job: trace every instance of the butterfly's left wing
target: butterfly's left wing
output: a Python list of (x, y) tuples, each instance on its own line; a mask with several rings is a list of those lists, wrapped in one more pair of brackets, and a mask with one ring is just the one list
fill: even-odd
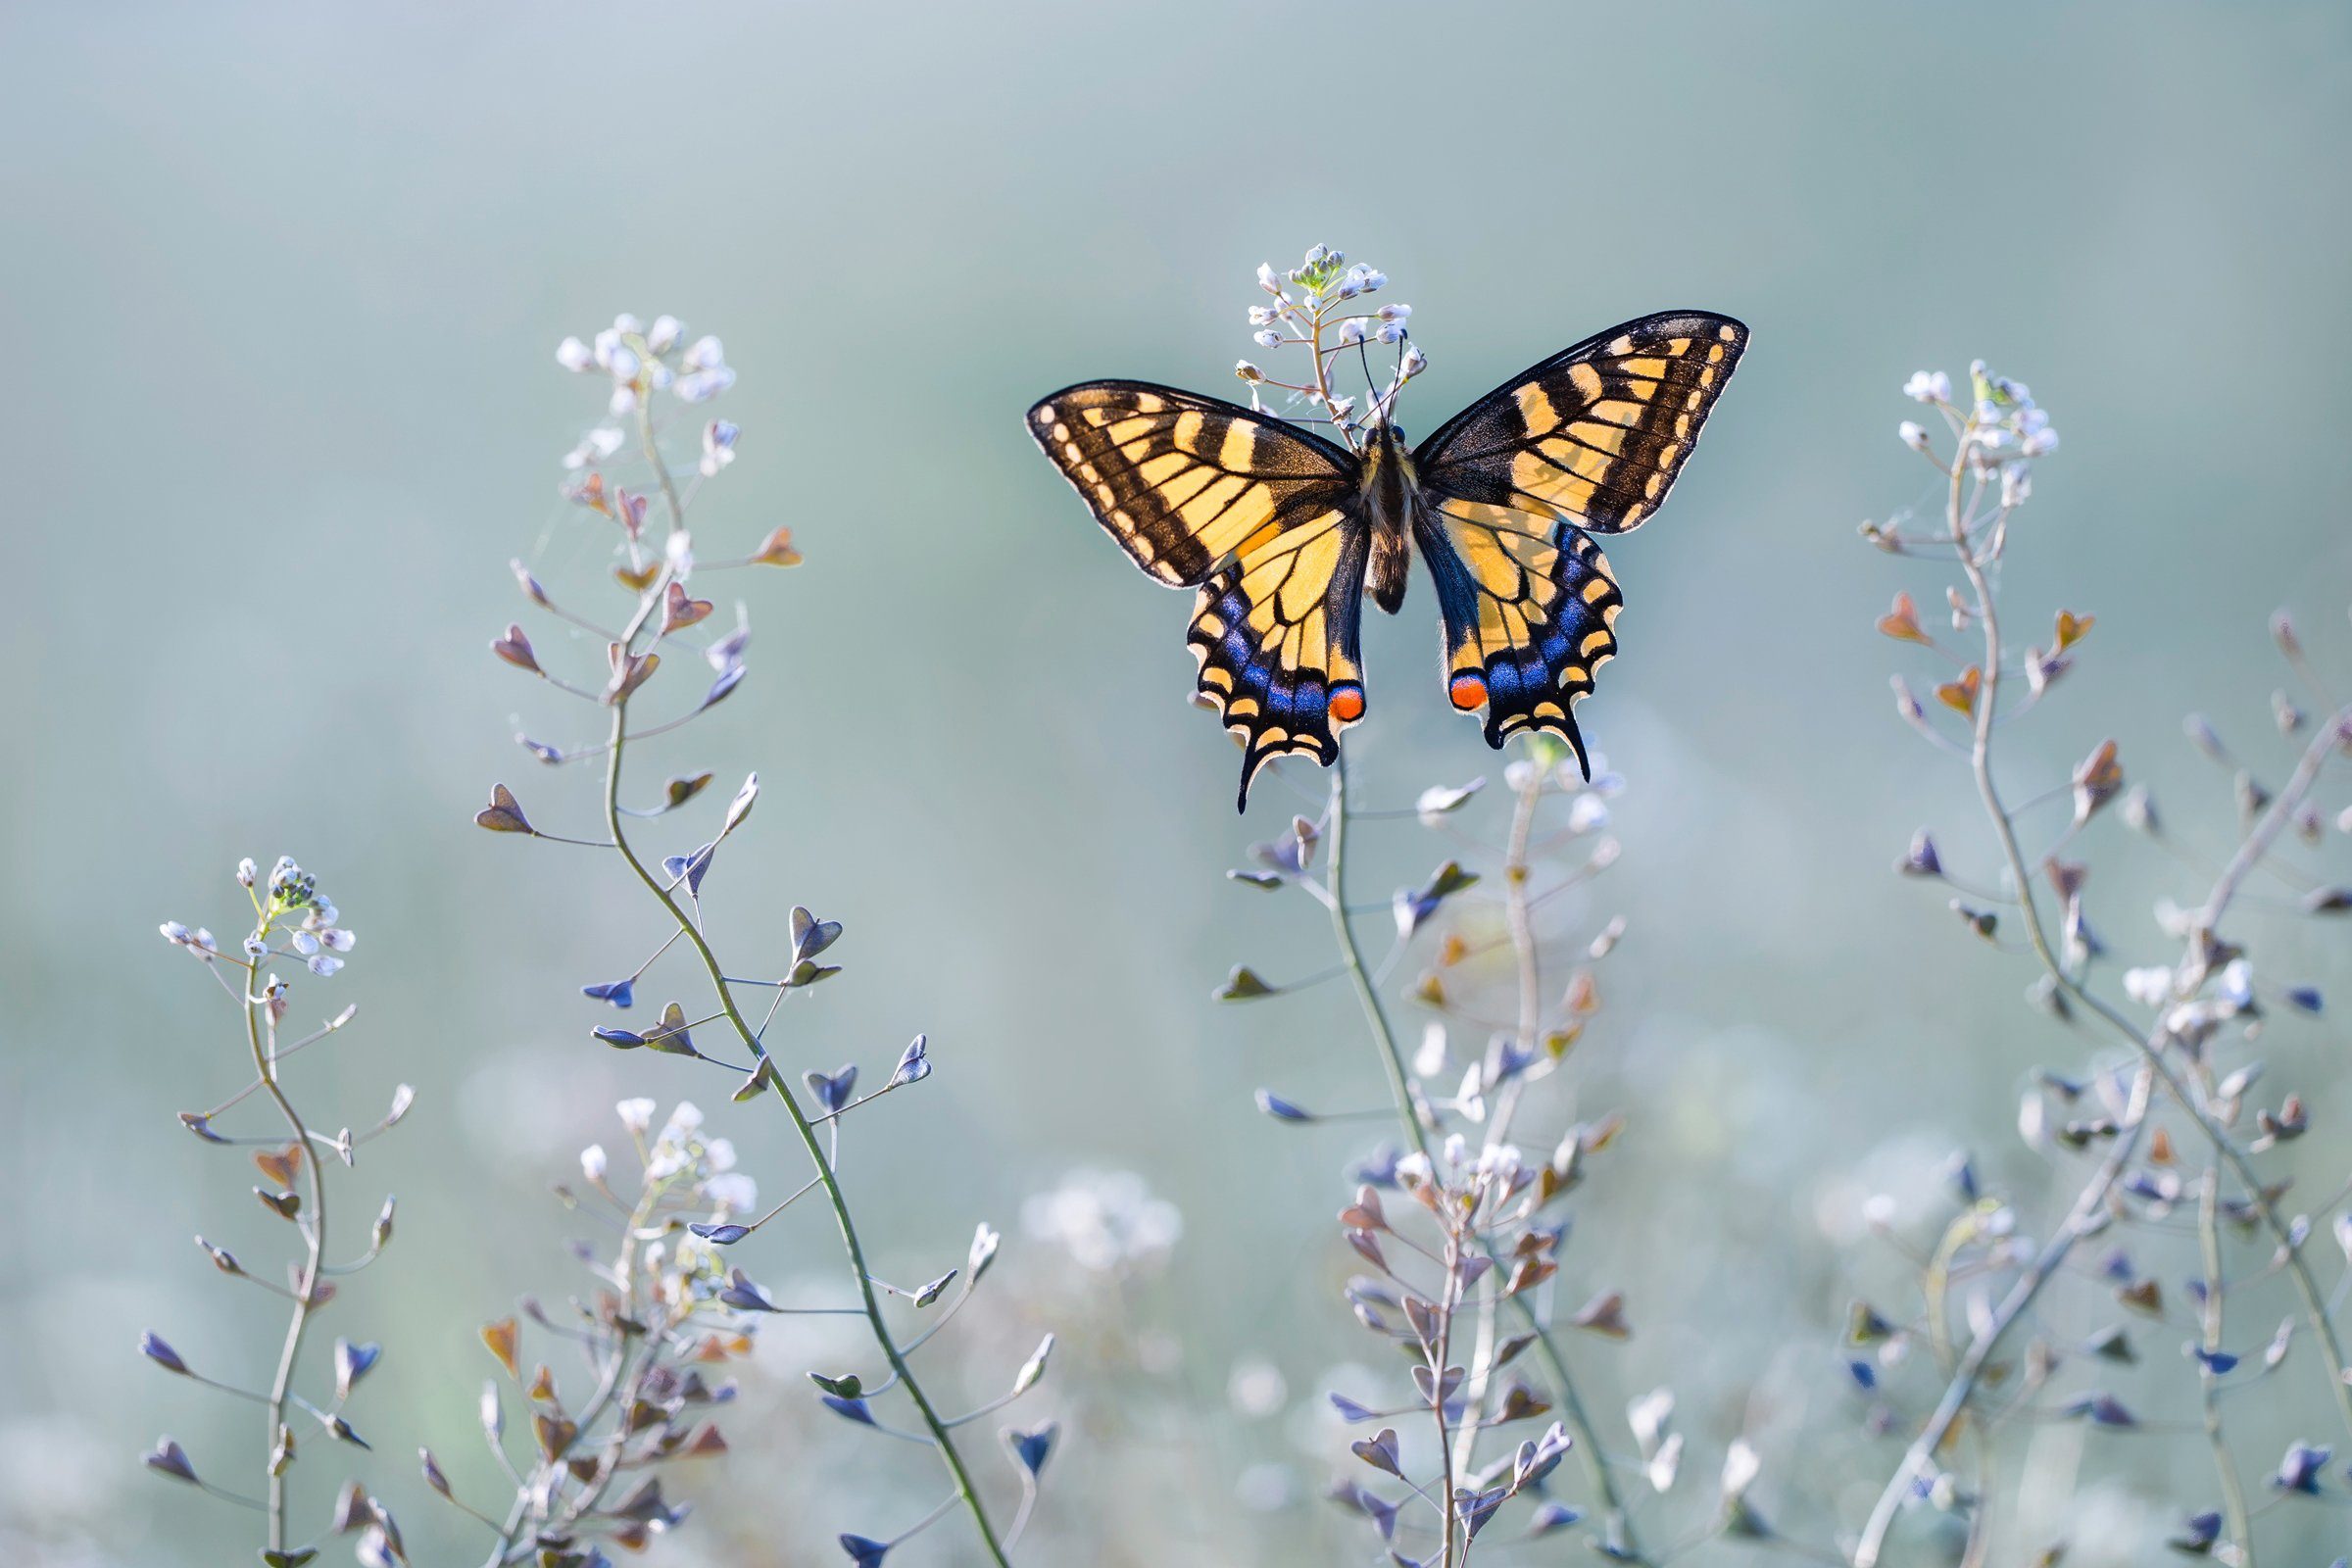
[(1245, 750), (1241, 804), (1256, 771), (1276, 757), (1306, 754), (1327, 766), (1338, 757), (1338, 733), (1365, 711), (1357, 635), (1369, 535), (1358, 507), (1355, 458), (1342, 447), (1258, 411), (1151, 383), (1102, 380), (1068, 387), (1031, 409), (1029, 429), (1104, 527), (1138, 564), (1163, 583), (1199, 589), (1188, 642), (1199, 663), (1197, 695), (1214, 710)]
[(1626, 323), (1546, 359), (1445, 423), (1414, 450), (1421, 504), (1415, 522), (1416, 544), (1432, 571), (1445, 624), (1449, 698), (1466, 712), (1487, 708), (1486, 738), (1495, 748), (1519, 730), (1550, 731), (1570, 742), (1589, 776), (1589, 762), (1570, 710), (1617, 647), (1612, 627), (1623, 599), (1592, 533), (1624, 533), (1644, 520), (1661, 503), (1746, 343), (1746, 328), (1732, 318), (1705, 313), (1668, 313)]

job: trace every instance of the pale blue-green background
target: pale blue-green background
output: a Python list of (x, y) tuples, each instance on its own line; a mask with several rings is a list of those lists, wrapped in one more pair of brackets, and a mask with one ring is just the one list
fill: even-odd
[[(1014, 1230), (998, 1288), (1048, 1301), (1054, 1263), (1013, 1226), (1020, 1197), (1079, 1162), (1141, 1170), (1188, 1220), (1172, 1271), (1130, 1305), (1184, 1372), (1122, 1403), (1115, 1347), (1069, 1359), (1060, 1396), (1099, 1389), (1050, 1524), (1072, 1561), (1289, 1560), (1338, 1550), (1315, 1504), (1252, 1515), (1232, 1500), (1241, 1472), (1282, 1461), (1307, 1494), (1339, 1451), (1219, 1411), (1238, 1361), (1262, 1357), (1303, 1409), (1332, 1362), (1368, 1353), (1330, 1289), (1344, 1271), (1329, 1218), (1355, 1134), (1284, 1135), (1249, 1107), (1270, 1082), (1317, 1103), (1373, 1103), (1373, 1066), (1339, 994), (1227, 1011), (1206, 1001), (1224, 966), (1324, 963), (1324, 934), (1304, 904), (1265, 902), (1219, 876), (1296, 799), (1278, 786), (1238, 825), (1229, 808), (1235, 755), (1183, 697), (1182, 602), (1136, 576), (1017, 428), (1035, 396), (1107, 373), (1223, 388), (1260, 261), (1322, 239), (1383, 267), (1430, 357), (1423, 426), (1527, 361), (1634, 314), (1687, 304), (1746, 319), (1754, 347), (1664, 519), (1612, 551), (1630, 608), (1587, 733), (1632, 782), (1616, 824), (1628, 846), (1604, 897), (1632, 922), (1590, 1055), (1590, 1102), (1626, 1108), (1637, 1136), (1583, 1213), (1578, 1283), (1624, 1285), (1642, 1333), (1590, 1355), (1604, 1410), (1671, 1377), (1703, 1469), (1743, 1419), (1785, 1432), (1851, 1427), (1831, 1350), (1855, 1265), (1815, 1218), (1851, 1192), (1919, 1175), (1955, 1143), (1997, 1158), (2029, 1065), (2078, 1051), (2016, 1005), (2016, 960), (1973, 947), (1932, 893), (1885, 874), (1923, 820), (1988, 876), (1961, 778), (1887, 718), (1900, 653), (1869, 623), (1894, 587), (1939, 579), (1871, 554), (1854, 525), (1924, 499), (1930, 476), (1891, 438), (1917, 367), (1978, 356), (2032, 381), (2065, 436), (2006, 584), (2034, 630), (2059, 604), (2097, 613), (2084, 663), (2018, 743), (2021, 792), (2114, 733), (2203, 856), (2227, 847), (2228, 787), (2178, 739), (2179, 713), (2209, 709), (2276, 775), (2263, 615), (2300, 611), (2322, 662), (2351, 679), (2344, 520), (2352, 22), (2335, 6), (29, 6), (0, 12), (0, 299), (5, 299), (10, 767), (0, 777), (11, 1267), (0, 1287), (0, 1541), (37, 1563), (243, 1561), (235, 1519), (138, 1473), (132, 1456), (160, 1429), (232, 1476), (246, 1414), (164, 1383), (128, 1353), (142, 1327), (166, 1329), (192, 1358), (258, 1377), (268, 1333), (183, 1238), (198, 1227), (259, 1249), (271, 1242), (229, 1161), (170, 1118), (237, 1081), (232, 1013), (152, 935), (159, 918), (229, 927), (238, 855), (297, 854), (334, 889), (363, 944), (330, 991), (364, 1005), (361, 1031), (304, 1069), (330, 1119), (365, 1119), (398, 1079), (422, 1092), (355, 1185), (402, 1194), (404, 1238), (349, 1312), (393, 1347), (363, 1405), (420, 1561), (474, 1544), (409, 1478), (420, 1440), (482, 1480), (466, 1437), (480, 1356), (469, 1328), (520, 1293), (568, 1287), (548, 1183), (625, 1093), (724, 1100), (674, 1062), (612, 1056), (590, 1046), (573, 985), (627, 965), (649, 923), (611, 867), (467, 823), (494, 776), (552, 823), (587, 806), (509, 741), (512, 718), (551, 728), (543, 696), (484, 657), (516, 605), (504, 562), (565, 554), (578, 524), (553, 501), (557, 459), (595, 413), (549, 352), (561, 334), (670, 310), (724, 335), (745, 434), (707, 526), (743, 537), (788, 522), (811, 560), (753, 584), (754, 678), (697, 738), (669, 756), (768, 790), (713, 901), (745, 954), (772, 949), (783, 906), (804, 901), (849, 923), (849, 965), (805, 1014), (787, 1057), (880, 1066), (918, 1028), (942, 1073), (869, 1135), (859, 1193), (892, 1269), (918, 1274), (992, 1216)], [(805, 1392), (761, 1385), (736, 1422), (747, 1458), (681, 1483), (711, 1521), (663, 1560), (828, 1561), (840, 1531), (917, 1512), (932, 1482), (908, 1452), (811, 1428)], [(1368, 795), (1396, 801), (1497, 764), (1443, 709), (1425, 588), (1368, 637), (1374, 718), (1349, 740)], [(2090, 1446), (2102, 1518), (2170, 1516), (2211, 1490), (2186, 1439)], [(1770, 1454), (1787, 1512), (1824, 1539), (1869, 1498), (1865, 1471), (1832, 1473), (1785, 1435)], [(2150, 899), (2196, 884), (2159, 857), (2108, 857), (2095, 916), (2151, 957)], [(2334, 1025), (2283, 1027), (2265, 1043), (2318, 1108), (2340, 1108)], [(717, 1116), (772, 1192), (798, 1171), (770, 1110)], [(2327, 1412), (2306, 1382), (2252, 1416), (2253, 1464)], [(2344, 979), (2341, 936), (2288, 931), (2280, 978)], [(1410, 827), (1368, 853), (1375, 893), (1437, 854)], [(759, 1271), (832, 1270), (821, 1229), (756, 1260)], [(2315, 1187), (2340, 1174), (2343, 1144), (2324, 1129), (2296, 1166)]]

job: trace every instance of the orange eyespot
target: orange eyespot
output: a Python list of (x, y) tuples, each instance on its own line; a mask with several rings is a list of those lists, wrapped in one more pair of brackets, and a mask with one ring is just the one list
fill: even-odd
[(1488, 702), (1488, 689), (1483, 677), (1477, 673), (1468, 671), (1454, 675), (1449, 684), (1448, 693), (1451, 703), (1458, 710), (1475, 710)]
[(1365, 710), (1365, 700), (1361, 687), (1352, 683), (1339, 683), (1331, 689), (1328, 702), (1329, 711), (1332, 717), (1342, 722), (1352, 722), (1360, 718)]

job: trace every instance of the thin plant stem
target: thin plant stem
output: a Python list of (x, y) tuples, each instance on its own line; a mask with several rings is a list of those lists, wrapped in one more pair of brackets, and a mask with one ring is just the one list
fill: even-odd
[[(918, 1381), (887, 1324), (845, 1192), (828, 1158), (816, 1122), (809, 1117), (786, 1084), (781, 1068), (770, 1068), (768, 1084), (787, 1112), (823, 1186), (871, 1333), (897, 1380), (902, 1383), (950, 1474), (957, 1500), (969, 1514), (989, 1560), (1004, 1568), (1009, 1563), (950, 1430)], [(623, 762), (628, 743), (625, 697), (614, 701), (606, 773), (605, 818), (615, 849), (637, 878), (664, 908), (704, 967), (728, 1025), (758, 1063), (769, 1060), (766, 1047), (740, 1007), (725, 970), (696, 920), (678, 905), (674, 892), (644, 863), (628, 840), (620, 800)], [(639, 425), (644, 454), (657, 474), (675, 528), (684, 524), (673, 482), (654, 437), (650, 414), (641, 407)], [(663, 583), (650, 588), (628, 634), (633, 637), (650, 616)]]
[[(2200, 1363), (2199, 1378), (2204, 1426), (2223, 1492), (2226, 1534), (2236, 1546), (2235, 1568), (2256, 1568), (2246, 1498), (2225, 1433), (2219, 1399), (2219, 1377), (2210, 1365)], [(2209, 1356), (2220, 1351), (2225, 1326), (2225, 1286), (2219, 1223), (2221, 1173), (2218, 1166), (2209, 1166), (2200, 1185), (2198, 1225), (2203, 1262), (2205, 1291), (2200, 1325), (2202, 1346)]]
[[(306, 1240), (306, 1254), (298, 1276), (286, 1332), (266, 1404), (268, 1427), (266, 1453), (274, 1460), (298, 1357), (314, 1306), (325, 1245), (326, 1219), (322, 1169), (306, 1124), (278, 1081), (273, 1025), (265, 1025), (264, 1014), (269, 1004), (266, 991), (256, 992), (264, 984), (258, 959), (246, 966), (249, 982), (243, 997), (249, 1044), (258, 1079), (287, 1124), (302, 1154), (307, 1181), (307, 1224), (300, 1227)], [(270, 1461), (266, 1511), (270, 1551), (286, 1551), (285, 1467)]]
[(1851, 1560), (1854, 1568), (1875, 1568), (1901, 1505), (1956, 1425), (2004, 1337), (2067, 1261), (2077, 1244), (2093, 1229), (2109, 1196), (2137, 1148), (2153, 1084), (2153, 1071), (2144, 1061), (2134, 1078), (2131, 1100), (2109, 1154), (2081, 1192), (2063, 1223), (2017, 1281), (1961, 1357), (1937, 1405), (1879, 1496)]
[[(1389, 1076), (1400, 1123), (1413, 1148), (1427, 1157), (1429, 1146), (1412, 1092), (1401, 1049), (1377, 991), (1371, 984), (1348, 908), (1345, 890), (1348, 844), (1348, 777), (1345, 752), (1333, 764), (1327, 835), (1330, 844), (1327, 876), (1328, 901), (1344, 968), (1348, 971)], [(1557, 1386), (1562, 1420), (1584, 1455), (1588, 1476), (1616, 1535), (1619, 1560), (1641, 1565), (1650, 1561), (1642, 1551), (1573, 1376), (1549, 1327), (1523, 1298), (1512, 1299)]]
[[(1531, 769), (1527, 781), (1517, 794), (1504, 856), (1505, 914), (1518, 979), (1517, 1048), (1523, 1053), (1533, 1052), (1541, 1019), (1541, 956), (1535, 944), (1529, 888), (1529, 853), (1534, 824), (1543, 796), (1543, 769)], [(1494, 1371), (1493, 1356), (1497, 1340), (1498, 1296), (1492, 1290), (1481, 1296), (1470, 1385), (1464, 1396), (1467, 1409), (1483, 1410)], [(1497, 1089), (1487, 1122), (1486, 1146), (1491, 1152), (1506, 1142), (1525, 1079), (1516, 1073)], [(1476, 1422), (1466, 1422), (1455, 1443), (1454, 1469), (1466, 1475), (1474, 1470), (1480, 1429)]]
[[(1978, 790), (2015, 887), (2018, 908), (2032, 949), (2054, 983), (2127, 1039), (2150, 1065), (2164, 1088), (2193, 1121), (2247, 1192), (2247, 1198), (2280, 1247), (2330, 1375), (2328, 1381), (2347, 1433), (2352, 1435), (2352, 1394), (2340, 1342), (2299, 1246), (2247, 1156), (2163, 1058), (2161, 1038), (2148, 1035), (2070, 973), (2049, 942), (2014, 825), (1993, 778), (1991, 740), (2000, 676), (2001, 631), (1995, 597), (1968, 528), (1964, 489), (1965, 463), (1954, 462), (1948, 494), (1946, 521), (1951, 542), (1971, 588), (1984, 639), (1983, 683), (1976, 710), (1971, 760)], [(2350, 709), (2322, 728), (2290, 781), (2230, 862), (2203, 906), (2192, 940), (2200, 948), (2244, 878), (2287, 821), (2352, 720)]]

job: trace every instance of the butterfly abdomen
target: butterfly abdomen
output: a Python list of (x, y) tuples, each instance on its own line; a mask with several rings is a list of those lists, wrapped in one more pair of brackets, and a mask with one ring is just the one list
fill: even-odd
[(1365, 518), (1371, 534), (1367, 585), (1368, 595), (1383, 612), (1394, 614), (1400, 611), (1408, 583), (1410, 556), (1409, 531), (1414, 506), (1411, 459), (1390, 425), (1384, 423), (1364, 455), (1361, 484)]

